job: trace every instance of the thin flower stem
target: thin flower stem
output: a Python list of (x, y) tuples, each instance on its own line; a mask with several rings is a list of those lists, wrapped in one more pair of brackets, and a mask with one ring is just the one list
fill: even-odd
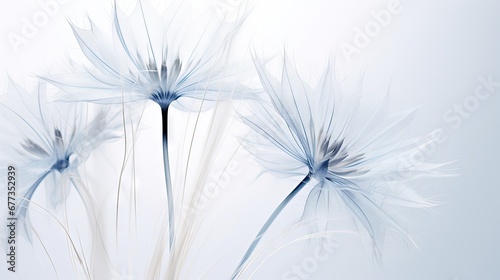
[[(29, 204), (34, 193), (43, 180), (54, 170), (50, 169), (41, 175), (33, 184), (28, 190), (28, 191), (21, 200), (21, 202), (16, 210), (16, 217), (20, 218), (18, 217), (26, 218), (26, 213), (28, 209)], [(31, 241), (31, 235), (27, 229), (26, 225), (24, 228), (26, 235), (31, 243), (32, 239)]]
[(311, 177), (311, 173), (308, 173), (305, 177), (280, 204), (274, 211), (263, 226), (247, 250), (245, 254), (231, 277), (232, 280), (237, 278), (241, 272), (243, 267), (248, 259), (256, 248), (260, 241), (262, 237), (267, 231), (277, 217), (288, 204), (303, 188), (310, 181)]
[(76, 190), (81, 198), (88, 216), (91, 227), (92, 225), (93, 232), (95, 231), (98, 225), (98, 218), (95, 212), (94, 206), (96, 205), (96, 204), (91, 194), (83, 183), (80, 179), (81, 178), (70, 178), (70, 180)]
[(28, 190), (28, 191), (24, 196), (18, 208), (17, 208), (20, 212), (21, 213), (17, 216), (24, 216), (24, 215), (28, 208), (29, 203), (34, 193), (38, 187), (45, 178), (48, 175), (54, 170), (50, 169), (41, 175), (33, 184)]
[(175, 233), (174, 220), (174, 207), (172, 190), (170, 170), (169, 162), (168, 149), (168, 106), (162, 108), (162, 127), (163, 149), (164, 172), (166, 184), (167, 200), (168, 205), (169, 223), (169, 246), (171, 250), (174, 242)]

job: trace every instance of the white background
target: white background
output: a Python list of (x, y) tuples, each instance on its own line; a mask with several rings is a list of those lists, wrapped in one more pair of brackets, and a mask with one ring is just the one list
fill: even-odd
[[(459, 176), (445, 180), (434, 186), (444, 204), (433, 211), (410, 217), (412, 232), (417, 238), (419, 249), (398, 245), (390, 246), (385, 255), (383, 269), (374, 264), (368, 247), (355, 239), (340, 245), (339, 250), (310, 274), (308, 279), (344, 279), (487, 280), (500, 278), (500, 202), (500, 185), (498, 179), (500, 151), (497, 145), (500, 141), (500, 87), (455, 128), (442, 115), (474, 94), (480, 78), (492, 75), (493, 80), (500, 81), (500, 2), (491, 0), (465, 1), (400, 0), (401, 13), (392, 16), (391, 22), (373, 37), (370, 42), (348, 61), (340, 48), (346, 44), (353, 45), (357, 27), (363, 29), (374, 19), (372, 13), (385, 9), (390, 1), (341, 1), (313, 0), (309, 1), (261, 0), (253, 3), (253, 10), (247, 21), (238, 47), (245, 48), (252, 47), (269, 55), (279, 54), (284, 46), (296, 62), (312, 77), (318, 74), (328, 58), (334, 56), (339, 69), (346, 72), (365, 70), (367, 84), (373, 89), (381, 89), (390, 84), (390, 110), (398, 110), (421, 106), (414, 130), (422, 133), (443, 128), (448, 139), (430, 156), (433, 161), (457, 161), (453, 166), (458, 169)], [(68, 53), (77, 53), (77, 45), (66, 20), (84, 24), (87, 13), (99, 24), (108, 27), (112, 8), (112, 1), (72, 0), (58, 3), (59, 10), (24, 43), (16, 48), (9, 38), (13, 34), (22, 35), (23, 19), (33, 20), (33, 16), (43, 10), (38, 1), (2, 1), (0, 13), (0, 36), (1, 90), (6, 89), (8, 75), (28, 88), (35, 84), (32, 74), (59, 68)], [(27, 244), (19, 254), (19, 271), (15, 276), (5, 270), (4, 256), (0, 256), (0, 279), (56, 279), (43, 254), (35, 258)], [(308, 253), (302, 245), (276, 255), (260, 268), (253, 279), (282, 279), (284, 273), (294, 265), (300, 265)], [(254, 216), (247, 216), (247, 225), (239, 230), (248, 232), (248, 238), (257, 230), (262, 221), (256, 209)], [(204, 279), (225, 279), (229, 270), (218, 269)], [(234, 240), (216, 244), (221, 251), (230, 251)], [(133, 2), (119, 1), (119, 5), (128, 12), (135, 6)], [(222, 0), (208, 3), (200, 1), (194, 6), (221, 5)], [(233, 260), (219, 265), (232, 267), (239, 254), (232, 252)], [(278, 184), (291, 185), (294, 181), (273, 178)], [(155, 0), (154, 5), (160, 9), (165, 6)], [(195, 269), (204, 270), (200, 261)], [(143, 279), (143, 274), (135, 273), (137, 279)], [(139, 272), (144, 263), (134, 270)]]

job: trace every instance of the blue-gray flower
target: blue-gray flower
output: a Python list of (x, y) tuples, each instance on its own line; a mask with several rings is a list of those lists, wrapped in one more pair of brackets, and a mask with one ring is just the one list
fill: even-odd
[(398, 222), (388, 206), (393, 205), (408, 207), (429, 207), (433, 205), (422, 198), (418, 191), (407, 185), (408, 181), (419, 178), (438, 175), (433, 170), (441, 165), (419, 162), (409, 166), (403, 166), (402, 160), (407, 159), (421, 147), (415, 144), (415, 139), (405, 139), (404, 135), (414, 115), (414, 110), (389, 117), (385, 116), (384, 108), (376, 107), (376, 101), (361, 98), (361, 87), (356, 87), (352, 95), (344, 94), (335, 79), (330, 66), (326, 68), (315, 88), (303, 82), (297, 71), (285, 56), (281, 73), (281, 79), (276, 79), (256, 57), (254, 60), (260, 79), (269, 99), (269, 104), (255, 106), (252, 116), (243, 116), (243, 121), (269, 143), (268, 147), (257, 148), (251, 143), (247, 143), (247, 148), (254, 153), (266, 169), (290, 176), (307, 174), (274, 211), (255, 238), (233, 274), (232, 279), (238, 277), (263, 236), (286, 205), (313, 179), (316, 183), (309, 194), (304, 210), (303, 219), (327, 222), (333, 211), (343, 206), (352, 216), (370, 235), (376, 256), (380, 255), (380, 246), (383, 241), (386, 230), (390, 228), (402, 233), (410, 239)]
[[(82, 104), (48, 102), (46, 97), (44, 84), (40, 84), (37, 91), (31, 94), (12, 82), (7, 93), (0, 102), (2, 121), (4, 134), (1, 140), (2, 151), (2, 162), (13, 164), (23, 178), (17, 182), (16, 191), (17, 200), (15, 216), (24, 223), (28, 222), (27, 212), (29, 208), (31, 199), (43, 182), (53, 207), (59, 206), (66, 197), (67, 191), (63, 190), (68, 182), (73, 185), (85, 204), (92, 201), (90, 191), (81, 184), (78, 170), (81, 164), (85, 162), (91, 152), (104, 142), (117, 138), (115, 130), (118, 126), (111, 120), (115, 119), (106, 110), (98, 110), (92, 118), (92, 113), (88, 112), (83, 115)], [(93, 205), (84, 205), (89, 208)], [(29, 238), (31, 233), (27, 232)]]
[(169, 7), (164, 15), (160, 15), (147, 1), (138, 1), (137, 6), (128, 18), (115, 5), (112, 35), (102, 31), (91, 21), (91, 30), (85, 30), (72, 26), (76, 38), (85, 56), (91, 63), (91, 67), (78, 66), (75, 62), (74, 67), (70, 74), (48, 76), (43, 78), (67, 92), (63, 99), (69, 101), (86, 101), (107, 104), (151, 100), (161, 107), (163, 127), (163, 155), (165, 179), (169, 216), (170, 248), (173, 244), (175, 230), (172, 188), (168, 147), (168, 108), (172, 105), (184, 110), (198, 111), (215, 102), (232, 98), (248, 98), (255, 93), (241, 83), (244, 78), (241, 63), (229, 63), (229, 51), (233, 38), (243, 22), (245, 14), (236, 22), (228, 23), (209, 13), (191, 19), (184, 3), (180, 3), (177, 7)]

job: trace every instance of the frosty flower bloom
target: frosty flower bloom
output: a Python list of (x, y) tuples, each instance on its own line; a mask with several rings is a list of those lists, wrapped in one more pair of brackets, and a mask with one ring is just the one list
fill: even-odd
[(2, 162), (12, 165), (16, 173), (20, 175), (15, 185), (16, 197), (16, 203), (15, 217), (28, 223), (27, 211), (34, 193), (43, 185), (50, 203), (54, 208), (60, 205), (69, 193), (63, 189), (68, 183), (72, 183), (85, 204), (91, 202), (87, 189), (79, 182), (78, 167), (85, 162), (93, 150), (105, 141), (115, 138), (112, 125), (111, 119), (106, 112), (101, 110), (92, 118), (88, 117), (79, 104), (47, 102), (44, 85), (39, 85), (37, 93), (29, 94), (16, 84), (10, 83), (8, 93), (2, 99), (0, 103), (3, 135), (1, 140), (2, 154)]
[(86, 101), (109, 104), (145, 100), (151, 100), (158, 104), (162, 109), (166, 109), (173, 103), (185, 109), (197, 111), (199, 107), (191, 105), (192, 99), (210, 101), (242, 96), (249, 92), (246, 87), (239, 84), (241, 67), (236, 64), (227, 65), (226, 61), (231, 41), (242, 22), (225, 23), (212, 15), (199, 17), (196, 21), (190, 22), (189, 13), (184, 12), (185, 6), (169, 8), (165, 14), (161, 15), (146, 1), (139, 1), (131, 15), (127, 17), (115, 6), (112, 33), (108, 34), (90, 21), (91, 28), (87, 30), (71, 25), (76, 39), (83, 53), (91, 64), (90, 66), (81, 66), (74, 62), (71, 73), (43, 77), (69, 94), (62, 98), (66, 100)]
[[(325, 222), (340, 203), (370, 235), (376, 256), (380, 253), (380, 247), (387, 229), (392, 229), (407, 235), (390, 211), (392, 205), (407, 207), (429, 207), (433, 205), (423, 199), (414, 188), (409, 187), (406, 183), (413, 179), (437, 175), (432, 171), (437, 165), (422, 163), (411, 166), (402, 166), (401, 159), (407, 159), (420, 148), (412, 141), (402, 138), (414, 114), (414, 110), (391, 117), (386, 117), (381, 109), (359, 98), (358, 92), (348, 96), (342, 93), (329, 67), (323, 74), (315, 87), (305, 84), (297, 72), (290, 64), (289, 60), (285, 57), (280, 80), (275, 79), (271, 73), (255, 58), (255, 64), (262, 83), (270, 101), (270, 106), (257, 106), (252, 117), (243, 117), (244, 122), (265, 139), (270, 145), (264, 149), (260, 149), (256, 154), (266, 169), (280, 172), (289, 176), (302, 174), (303, 180), (295, 187), (271, 215), (246, 252), (233, 275), (234, 280), (241, 272), (243, 267), (262, 237), (285, 206), (313, 179), (317, 183), (309, 193), (302, 218)], [(248, 144), (251, 151), (252, 145)]]
[(235, 23), (225, 23), (213, 15), (203, 15), (190, 22), (189, 14), (185, 15), (185, 8), (182, 2), (179, 7), (170, 7), (165, 14), (161, 15), (151, 7), (149, 1), (138, 1), (137, 6), (128, 18), (115, 5), (112, 34), (105, 33), (91, 21), (91, 30), (85, 30), (72, 26), (76, 38), (84, 54), (91, 64), (90, 67), (75, 66), (73, 73), (64, 75), (45, 77), (45, 79), (67, 92), (66, 100), (88, 101), (104, 104), (150, 100), (158, 104), (161, 108), (163, 125), (163, 151), (166, 187), (169, 211), (170, 237), (170, 247), (174, 239), (174, 217), (171, 181), (168, 154), (168, 110), (171, 103), (182, 109), (197, 111), (207, 104), (219, 100), (246, 97), (250, 91), (240, 84), (241, 64), (227, 64), (230, 44), (244, 17)]

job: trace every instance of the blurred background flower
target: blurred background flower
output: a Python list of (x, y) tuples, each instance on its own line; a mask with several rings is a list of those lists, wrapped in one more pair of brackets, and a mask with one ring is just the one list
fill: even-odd
[[(30, 94), (17, 84), (11, 82), (8, 93), (0, 100), (3, 136), (1, 140), (2, 154), (2, 162), (11, 163), (16, 169), (18, 174), (22, 175), (16, 186), (16, 216), (31, 240), (31, 233), (28, 214), (33, 196), (41, 187), (45, 190), (49, 204), (53, 210), (60, 210), (64, 201), (74, 187), (88, 211), (90, 221), (95, 223), (96, 213), (91, 189), (84, 185), (79, 173), (79, 166), (85, 162), (94, 149), (103, 143), (117, 138), (117, 124), (114, 120), (114, 115), (103, 109), (93, 110), (86, 110), (85, 104), (48, 102), (44, 83), (39, 84), (37, 89)], [(6, 193), (2, 191), (2, 196)]]

